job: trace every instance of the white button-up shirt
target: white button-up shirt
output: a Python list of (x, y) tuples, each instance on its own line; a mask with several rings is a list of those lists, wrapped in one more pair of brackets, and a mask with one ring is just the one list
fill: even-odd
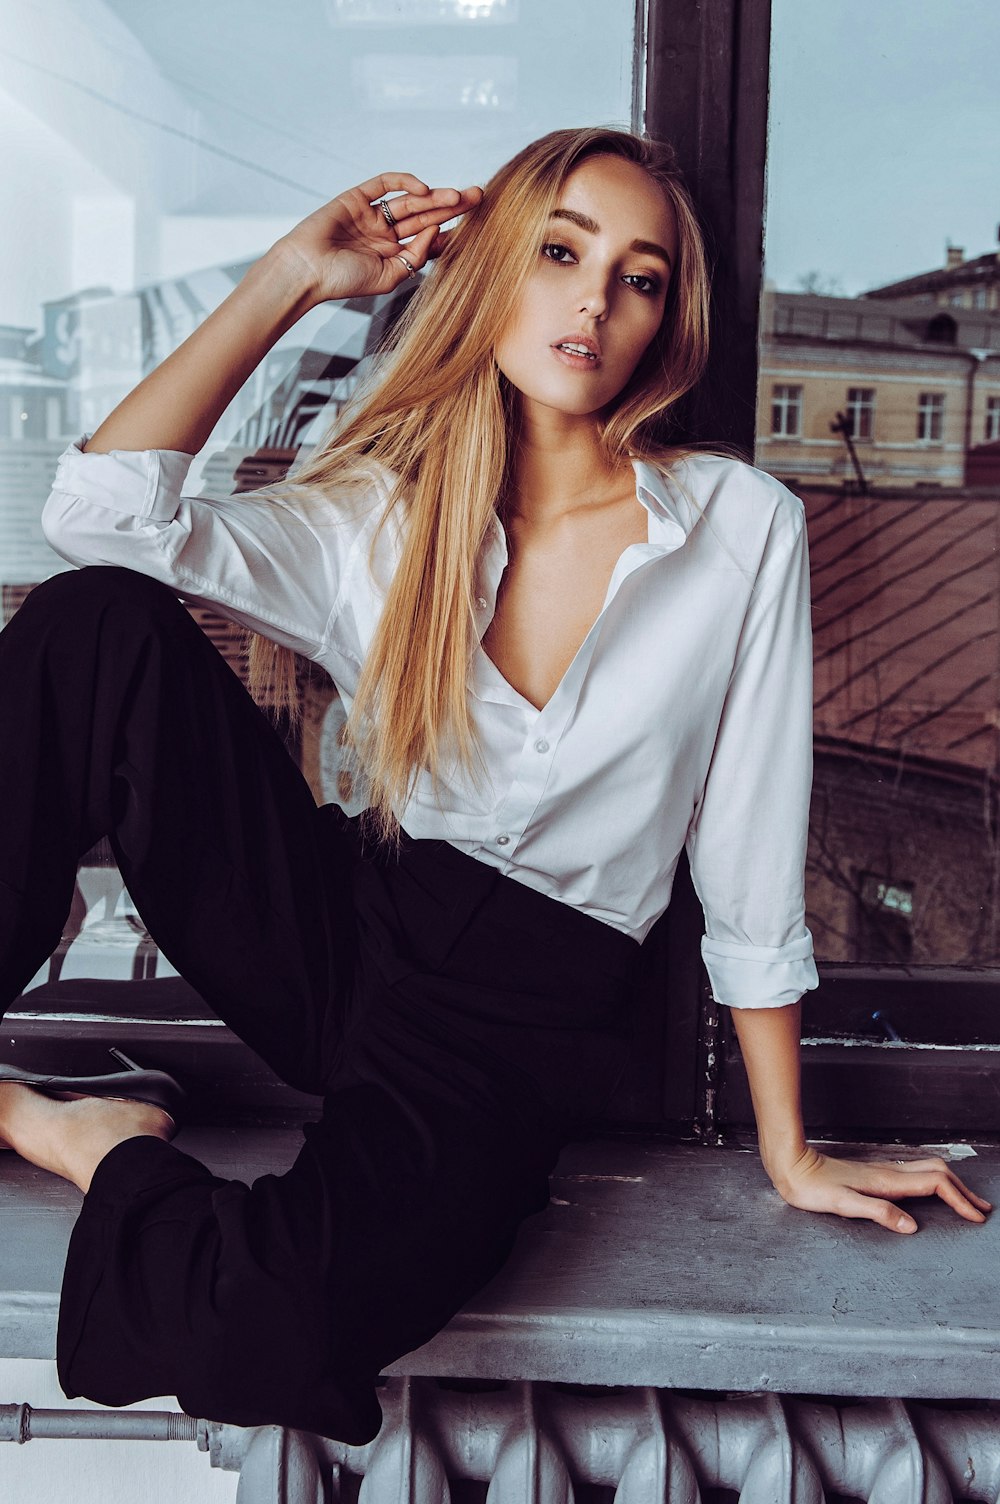
[[(627, 546), (615, 565), (602, 610), (547, 705), (538, 710), (511, 686), (480, 647), (469, 676), (473, 713), (486, 771), (478, 783), (452, 770), (437, 789), (422, 774), (399, 819), (411, 837), (442, 839), (509, 876), (641, 940), (666, 908), (680, 851), (686, 845), (706, 923), (702, 951), (717, 1001), (735, 1007), (785, 1006), (818, 983), (805, 921), (803, 883), (812, 761), (809, 581), (803, 504), (775, 479), (739, 461), (699, 454), (665, 472), (635, 460), (636, 494), (648, 514), (648, 541)], [(85, 453), (74, 443), (63, 453), (43, 516), (45, 535), (58, 553), (74, 564), (113, 563), (143, 572), (323, 665), (349, 707), (400, 548), (403, 514), (395, 513), (369, 551), (387, 496), (386, 476), (374, 473), (363, 495), (343, 505), (294, 489), (280, 502), (247, 494), (216, 498), (183, 493), (192, 455), (171, 451)], [(495, 517), (479, 563), (477, 611), (480, 637), (490, 623), (508, 556), (503, 526)]]

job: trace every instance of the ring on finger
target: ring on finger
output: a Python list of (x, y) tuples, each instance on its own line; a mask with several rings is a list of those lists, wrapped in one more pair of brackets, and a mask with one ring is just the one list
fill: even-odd
[(400, 251), (395, 258), (401, 261), (406, 269), (408, 278), (414, 278), (418, 275), (417, 270), (411, 261)]
[(377, 206), (381, 211), (389, 227), (394, 228), (397, 222), (393, 215), (387, 200), (384, 198), (377, 200)]

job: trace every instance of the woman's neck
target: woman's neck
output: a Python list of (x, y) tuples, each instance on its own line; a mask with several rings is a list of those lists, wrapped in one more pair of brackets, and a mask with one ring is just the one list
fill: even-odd
[(527, 521), (545, 524), (589, 504), (606, 500), (610, 493), (621, 489), (625, 466), (609, 464), (600, 442), (597, 424), (592, 415), (580, 416), (524, 405), (529, 410), (521, 412), (510, 488), (507, 497), (507, 514)]

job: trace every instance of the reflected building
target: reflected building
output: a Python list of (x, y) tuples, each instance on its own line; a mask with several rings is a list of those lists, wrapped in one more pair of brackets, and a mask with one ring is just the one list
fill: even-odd
[(852, 490), (876, 486), (941, 488), (964, 485), (982, 447), (1000, 441), (1000, 314), (957, 306), (945, 309), (924, 296), (843, 298), (768, 290), (763, 301), (757, 447), (758, 463), (793, 486), (829, 481)]
[(807, 883), (808, 920), (821, 960), (979, 966), (1000, 960), (997, 816), (1000, 685), (1000, 259), (994, 252), (969, 262), (952, 249), (945, 268), (849, 298), (768, 291), (763, 306), (757, 461), (803, 497), (809, 528), (815, 649), (815, 775)]

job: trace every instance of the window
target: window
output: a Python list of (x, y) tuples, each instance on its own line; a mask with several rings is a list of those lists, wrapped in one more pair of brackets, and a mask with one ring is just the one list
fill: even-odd
[(917, 420), (917, 437), (919, 441), (931, 443), (942, 443), (945, 396), (941, 393), (921, 393), (919, 397)]
[(984, 438), (986, 442), (994, 442), (1000, 439), (1000, 396), (991, 396), (987, 398), (986, 406), (985, 429)]
[[(855, 455), (835, 453), (839, 428), (794, 459), (810, 543), (815, 667), (815, 767), (806, 891), (807, 922), (814, 937), (821, 987), (803, 999), (803, 1092), (807, 1122), (824, 1131), (940, 1139), (1000, 1132), (1000, 1113), (990, 1100), (1000, 1071), (997, 989), (1000, 978), (1000, 681), (996, 678), (999, 514), (989, 487), (963, 485), (962, 455), (942, 455), (943, 442), (964, 429), (970, 367), (961, 350), (994, 345), (987, 318), (962, 312), (995, 302), (995, 289), (947, 284), (908, 303), (874, 303), (865, 293), (943, 270), (948, 208), (933, 205), (926, 243), (888, 241), (886, 226), (905, 223), (921, 199), (919, 169), (901, 172), (893, 145), (903, 117), (911, 147), (958, 156), (972, 151), (980, 177), (989, 170), (986, 144), (946, 126), (948, 79), (961, 75), (984, 102), (992, 86), (981, 48), (1000, 42), (1000, 10), (977, 6), (977, 26), (957, 29), (927, 0), (882, 0), (876, 29), (844, 0), (817, 7), (772, 0), (771, 114), (765, 254), (767, 278), (788, 314), (764, 325), (763, 368), (825, 383), (823, 405), (831, 417), (842, 406)], [(839, 351), (821, 347), (822, 328), (805, 326), (801, 287), (814, 269), (843, 288), (836, 302)], [(1000, 384), (986, 359), (974, 374), (972, 445), (1000, 443)], [(717, 1125), (752, 1123), (750, 1104), (725, 1037)], [(824, 160), (823, 200), (844, 206), (837, 222), (803, 212), (808, 198), (803, 141)], [(850, 48), (853, 99), (849, 122), (829, 53)], [(930, 50), (940, 62), (916, 93), (906, 88)], [(901, 320), (875, 333), (870, 311), (880, 306)], [(940, 357), (955, 387), (933, 388)], [(988, 236), (968, 249), (972, 262), (991, 249)], [(864, 150), (870, 178), (860, 185), (855, 162)], [(760, 409), (766, 414), (773, 390), (769, 373)], [(876, 33), (895, 41), (889, 52), (879, 46)], [(764, 468), (780, 445), (762, 452)]]
[(896, 882), (872, 873), (861, 873), (855, 881), (855, 944), (869, 962), (907, 962), (912, 958), (914, 897), (912, 884)]
[(771, 414), (771, 432), (773, 436), (788, 437), (798, 436), (801, 431), (802, 387), (797, 385), (777, 384), (773, 388)]
[(954, 345), (957, 338), (957, 323), (953, 316), (943, 312), (930, 319), (927, 328), (925, 338), (930, 342), (944, 343)]
[(850, 436), (856, 439), (871, 440), (873, 436), (874, 423), (875, 389), (867, 387), (850, 387), (847, 396), (847, 413)]
[[(192, 332), (276, 239), (330, 197), (381, 170), (404, 169), (439, 184), (481, 182), (529, 140), (571, 122), (631, 123), (641, 68), (634, 0), (582, 0), (573, 7), (572, 63), (551, 76), (537, 61), (567, 48), (565, 8), (498, 0), (328, 0), (322, 5), (257, 6), (249, 29), (237, 5), (200, 6), (186, 24), (184, 64), (178, 62), (176, 21), (166, 10), (113, 2), (94, 11), (39, 4), (18, 30), (20, 82), (0, 98), (10, 130), (19, 130), (18, 164), (7, 193), (16, 200), (20, 233), (9, 245), (0, 333), (0, 623), (15, 612), (33, 585), (66, 566), (43, 538), (38, 518), (60, 454), (70, 441), (94, 430), (120, 399)], [(360, 377), (385, 300), (319, 305), (287, 331), (230, 404), (194, 464), (187, 486), (220, 495), (280, 478), (299, 449), (319, 439)], [(67, 1012), (176, 1020), (200, 1016), (198, 1001), (150, 941), (104, 843), (84, 855), (62, 941), (25, 988), (21, 1010), (51, 1020)], [(330, 683), (310, 680), (300, 759), (319, 798), (337, 797), (337, 767), (325, 750), (336, 737), (336, 708)], [(244, 665), (239, 629), (199, 608), (194, 617), (238, 673)]]

